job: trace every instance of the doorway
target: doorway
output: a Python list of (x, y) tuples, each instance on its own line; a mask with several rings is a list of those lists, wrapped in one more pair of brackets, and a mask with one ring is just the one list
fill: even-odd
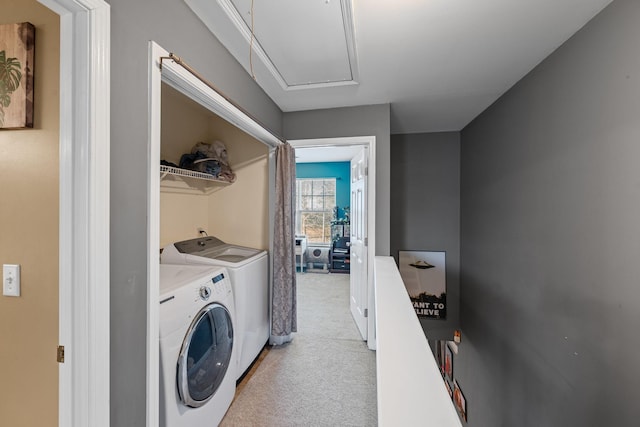
[[(310, 154), (309, 159), (314, 158), (320, 162), (329, 160), (351, 162), (365, 149), (366, 154), (363, 160), (366, 166), (362, 168), (361, 172), (366, 182), (366, 193), (365, 202), (362, 206), (362, 219), (364, 224), (371, 224), (362, 236), (362, 245), (373, 250), (366, 250), (366, 255), (359, 261), (365, 264), (355, 273), (351, 271), (350, 284), (350, 304), (352, 308), (352, 314), (361, 333), (362, 337), (367, 342), (369, 349), (375, 349), (375, 323), (373, 274), (375, 239), (375, 179), (375, 136), (355, 137), (299, 140), (292, 140), (288, 142), (296, 149), (296, 156), (300, 155), (305, 157)], [(351, 226), (350, 235), (356, 230)], [(350, 206), (351, 213), (353, 217), (353, 206)], [(359, 194), (363, 195), (361, 187)], [(353, 181), (352, 175), (349, 181)], [(361, 248), (360, 253), (364, 253)]]
[(58, 425), (72, 427), (89, 425), (99, 427), (108, 426), (110, 418), (109, 392), (110, 376), (109, 272), (110, 150), (110, 6), (102, 0), (37, 0), (60, 17), (59, 52), (60, 56), (59, 179), (59, 326), (58, 349), (59, 370)]

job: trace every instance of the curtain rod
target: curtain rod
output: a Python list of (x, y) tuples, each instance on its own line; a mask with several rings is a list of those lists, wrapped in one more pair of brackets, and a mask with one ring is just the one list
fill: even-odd
[(259, 125), (279, 141), (286, 144), (287, 142), (284, 138), (278, 135), (266, 126), (245, 109), (225, 94), (219, 89), (186, 63), (178, 56), (173, 53), (169, 53), (169, 56), (160, 56), (160, 69), (162, 69), (162, 64), (165, 59), (171, 60), (182, 67), (211, 89), (244, 114)]

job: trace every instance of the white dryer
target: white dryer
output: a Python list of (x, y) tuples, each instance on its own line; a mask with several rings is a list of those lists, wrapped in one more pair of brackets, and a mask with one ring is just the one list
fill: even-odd
[(259, 354), (269, 338), (269, 299), (268, 260), (267, 251), (228, 244), (212, 236), (208, 236), (174, 243), (164, 248), (161, 255), (161, 262), (175, 264), (201, 264), (221, 266), (226, 267), (230, 275), (235, 300), (236, 314), (236, 333), (238, 345), (238, 355), (237, 378), (241, 377)]
[(160, 364), (160, 427), (216, 426), (222, 420), (234, 397), (236, 384), (234, 326), (235, 313), (232, 289), (226, 269), (221, 267), (160, 264), (160, 271), (159, 328)]

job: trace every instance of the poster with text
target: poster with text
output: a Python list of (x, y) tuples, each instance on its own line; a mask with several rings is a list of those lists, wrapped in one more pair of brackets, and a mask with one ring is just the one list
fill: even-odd
[(404, 283), (416, 313), (420, 317), (436, 319), (446, 319), (446, 283), (445, 252), (421, 251), (399, 251), (399, 270)]

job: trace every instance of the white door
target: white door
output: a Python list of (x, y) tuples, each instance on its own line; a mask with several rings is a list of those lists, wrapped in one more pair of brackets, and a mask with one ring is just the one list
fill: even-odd
[(351, 244), (350, 263), (350, 308), (355, 321), (364, 340), (368, 338), (367, 318), (368, 312), (367, 308), (368, 300), (368, 262), (367, 231), (367, 148), (363, 148), (351, 161), (351, 217), (350, 240)]

